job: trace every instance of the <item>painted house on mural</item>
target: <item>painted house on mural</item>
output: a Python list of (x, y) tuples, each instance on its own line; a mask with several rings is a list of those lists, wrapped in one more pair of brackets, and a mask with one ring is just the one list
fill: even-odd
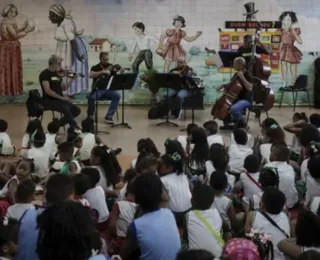
[(90, 51), (97, 52), (108, 52), (112, 50), (113, 44), (107, 39), (101, 38), (97, 38), (95, 39), (89, 43), (90, 47)]

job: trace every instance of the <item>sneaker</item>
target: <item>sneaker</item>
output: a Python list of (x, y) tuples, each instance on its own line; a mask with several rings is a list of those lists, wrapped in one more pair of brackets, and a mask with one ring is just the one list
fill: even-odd
[(180, 120), (183, 113), (183, 110), (181, 110), (180, 109), (179, 114), (174, 113), (176, 114), (171, 114), (171, 118), (175, 120)]
[(119, 148), (112, 149), (113, 154), (116, 155), (120, 154), (122, 152), (122, 148), (118, 147)]
[(105, 122), (108, 124), (114, 124), (113, 119), (110, 117), (105, 117)]

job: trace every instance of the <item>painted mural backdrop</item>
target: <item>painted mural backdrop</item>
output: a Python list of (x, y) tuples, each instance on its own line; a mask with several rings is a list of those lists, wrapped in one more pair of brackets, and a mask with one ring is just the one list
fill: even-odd
[[(248, 1), (226, 0), (108, 0), (58, 0), (54, 1), (28, 0), (0, 0), (1, 21), (0, 26), (0, 103), (24, 102), (30, 89), (40, 88), (38, 80), (39, 73), (47, 67), (47, 62), (50, 55), (56, 53), (64, 58), (63, 67), (84, 75), (76, 80), (68, 91), (68, 95), (75, 95), (77, 102), (86, 102), (86, 96), (91, 87), (91, 80), (87, 78), (90, 67), (98, 62), (99, 51), (110, 51), (110, 60), (125, 67), (131, 67), (134, 72), (143, 72), (147, 69), (152, 68), (160, 72), (166, 72), (173, 67), (178, 59), (185, 58), (200, 78), (204, 80), (206, 90), (205, 103), (214, 103), (217, 96), (215, 89), (217, 85), (224, 83), (230, 79), (229, 69), (218, 68), (216, 57), (210, 50), (236, 51), (241, 45), (245, 34), (253, 34), (256, 28), (241, 28), (241, 22), (269, 21), (271, 25), (261, 32), (261, 41), (270, 52), (270, 56), (264, 57), (272, 68), (271, 85), (277, 94), (280, 87), (294, 83), (299, 74), (308, 74), (311, 93), (313, 81), (313, 60), (316, 58), (308, 53), (320, 51), (320, 31), (314, 29), (320, 27), (320, 3), (310, 0), (301, 1), (281, 0), (256, 0), (252, 6), (243, 6)], [(138, 82), (137, 86), (126, 94), (126, 103), (142, 104), (150, 102), (151, 92)], [(300, 95), (299, 102), (305, 102), (307, 97)], [(227, 27), (226, 21), (233, 21), (237, 23)], [(286, 102), (292, 102), (289, 94)]]

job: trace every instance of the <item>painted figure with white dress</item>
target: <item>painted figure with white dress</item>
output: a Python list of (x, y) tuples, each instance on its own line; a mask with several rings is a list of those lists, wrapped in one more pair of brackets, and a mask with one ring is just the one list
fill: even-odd
[(54, 36), (57, 43), (56, 50), (56, 54), (62, 57), (63, 61), (62, 68), (73, 71), (78, 74), (83, 74), (85, 77), (78, 77), (68, 89), (67, 95), (71, 96), (84, 92), (88, 91), (88, 73), (89, 69), (88, 64), (88, 48), (86, 40), (83, 36), (83, 30), (78, 31), (75, 23), (70, 13), (66, 13), (66, 12), (63, 6), (59, 4), (55, 4), (50, 7), (49, 12), (49, 19), (52, 23), (57, 25), (56, 31)]

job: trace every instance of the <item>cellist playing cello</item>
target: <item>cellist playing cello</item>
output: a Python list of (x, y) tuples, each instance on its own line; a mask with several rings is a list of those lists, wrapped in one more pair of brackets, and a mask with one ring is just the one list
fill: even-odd
[[(230, 109), (229, 114), (223, 121), (224, 125), (219, 128), (222, 130), (233, 130), (233, 123), (237, 123), (239, 121), (243, 121), (244, 119), (242, 113), (243, 110), (252, 107), (252, 91), (253, 87), (251, 74), (246, 69), (246, 60), (242, 57), (237, 57), (233, 62), (233, 68), (237, 71), (234, 75), (231, 80), (231, 82), (236, 79), (239, 81), (242, 86), (242, 89), (238, 96), (236, 101), (232, 105)], [(226, 85), (221, 86), (217, 87), (217, 91), (222, 90)]]

